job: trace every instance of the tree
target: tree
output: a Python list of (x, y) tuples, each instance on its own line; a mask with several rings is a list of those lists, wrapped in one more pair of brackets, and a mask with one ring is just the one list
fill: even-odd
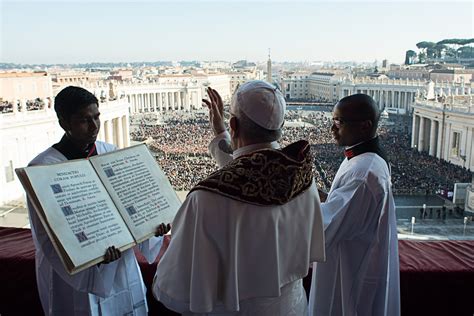
[(419, 63), (424, 63), (426, 60), (426, 53), (424, 51), (420, 51), (418, 54), (418, 59)]
[[(447, 45), (446, 51), (446, 55), (457, 59), (457, 58), (461, 56), (458, 54), (460, 49), (462, 48), (462, 52), (465, 54), (470, 51), (469, 46), (465, 46), (474, 43), (474, 38), (466, 39), (458, 39), (454, 38), (452, 39), (445, 39), (435, 44), (438, 45)], [(469, 48), (463, 48), (464, 47), (468, 47)]]
[(414, 59), (416, 56), (417, 55), (415, 51), (411, 50), (407, 50), (409, 51), (406, 51), (405, 60), (405, 65), (413, 64)]
[(458, 58), (474, 58), (474, 47), (472, 46), (462, 46), (456, 50)]
[(474, 42), (474, 38), (470, 38), (472, 39), (463, 39), (459, 40), (459, 45), (465, 46), (466, 45), (473, 44)]
[(442, 58), (443, 54), (444, 51), (448, 48), (447, 45), (438, 43), (436, 43), (433, 49), (434, 49), (435, 53), (435, 58)]
[(416, 44), (417, 48), (421, 50), (421, 51), (418, 55), (419, 62), (422, 63), (426, 62), (427, 57), (428, 58), (433, 58), (435, 57), (436, 49), (435, 50), (436, 43), (433, 42), (423, 41)]
[(456, 58), (457, 54), (456, 50), (454, 48), (450, 47), (449, 47), (446, 49), (445, 56), (450, 57)]
[(417, 48), (421, 49), (425, 54), (427, 58), (434, 58), (434, 55), (436, 51), (435, 49), (436, 43), (433, 42), (423, 41), (416, 44)]

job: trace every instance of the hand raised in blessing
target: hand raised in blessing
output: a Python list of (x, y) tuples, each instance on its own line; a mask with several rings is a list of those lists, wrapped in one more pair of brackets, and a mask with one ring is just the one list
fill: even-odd
[(218, 92), (210, 87), (209, 86), (206, 90), (210, 100), (202, 99), (203, 103), (208, 107), (209, 111), (210, 123), (215, 136), (225, 131), (224, 117), (223, 102), (221, 97)]

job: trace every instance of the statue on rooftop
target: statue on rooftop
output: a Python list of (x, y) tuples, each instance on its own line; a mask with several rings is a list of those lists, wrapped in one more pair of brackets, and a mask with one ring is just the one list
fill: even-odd
[(114, 91), (114, 87), (113, 82), (109, 82), (109, 100), (114, 100), (116, 99), (116, 95)]

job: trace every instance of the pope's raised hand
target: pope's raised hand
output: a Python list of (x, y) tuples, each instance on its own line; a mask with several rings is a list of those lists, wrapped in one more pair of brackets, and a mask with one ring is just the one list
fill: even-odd
[(218, 92), (210, 87), (206, 89), (209, 99), (202, 99), (203, 103), (208, 107), (209, 111), (210, 123), (215, 136), (225, 131), (224, 116), (223, 104), (222, 99)]

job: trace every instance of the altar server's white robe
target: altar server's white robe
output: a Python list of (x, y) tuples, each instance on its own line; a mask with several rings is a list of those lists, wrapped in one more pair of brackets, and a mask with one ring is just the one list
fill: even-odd
[[(133, 249), (129, 249), (123, 252), (121, 258), (111, 263), (91, 267), (74, 275), (68, 275), (31, 203), (28, 200), (28, 205), (32, 235), (36, 250), (36, 275), (39, 294), (43, 309), (45, 314), (62, 316), (67, 315), (147, 315), (146, 291), (141, 274)], [(160, 250), (162, 242), (162, 237), (153, 237), (137, 246), (150, 264), (154, 261)], [(48, 164), (67, 161), (66, 157), (54, 148), (50, 147), (31, 161), (29, 165)], [(96, 146), (98, 154), (115, 150), (115, 146), (104, 142), (96, 141)]]
[(374, 153), (364, 153), (349, 160), (345, 159), (337, 172), (326, 202), (322, 204), (323, 217), (326, 241), (326, 262), (314, 264), (309, 308), (310, 315), (379, 316), (387, 315), (392, 316), (399, 315), (400, 306), (399, 297), (399, 262), (395, 206), (391, 189), (391, 182), (389, 170), (385, 161)]

